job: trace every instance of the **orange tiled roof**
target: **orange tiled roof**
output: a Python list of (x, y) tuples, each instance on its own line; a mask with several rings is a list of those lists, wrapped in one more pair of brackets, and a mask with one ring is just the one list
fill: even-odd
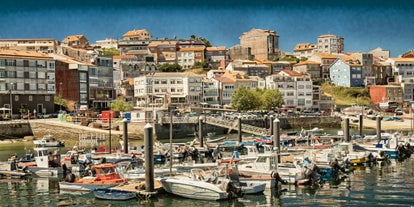
[(336, 59), (337, 57), (337, 55), (326, 53), (315, 53), (315, 55), (320, 56), (318, 57), (325, 58)]
[(215, 79), (222, 83), (235, 83), (236, 81), (230, 78), (221, 76), (222, 77), (217, 77), (213, 78)]
[(224, 46), (218, 46), (214, 47), (206, 47), (206, 50), (209, 51), (221, 51), (226, 50), (226, 47)]
[(134, 59), (135, 57), (135, 55), (117, 55), (113, 56), (113, 59)]
[(202, 51), (206, 48), (204, 46), (202, 47), (189, 47), (181, 48), (178, 50), (182, 52), (191, 51)]
[(53, 58), (46, 54), (32, 51), (20, 50), (0, 50), (0, 56), (2, 57), (19, 58), (19, 57), (27, 59), (48, 59), (52, 60)]
[(125, 37), (138, 36), (142, 34), (143, 33), (150, 33), (145, 29), (142, 29), (138, 30), (132, 30), (127, 32), (122, 36)]
[(315, 44), (305, 43), (300, 43), (296, 45), (294, 49), (294, 51), (297, 51), (310, 50), (316, 49), (316, 45)]
[(153, 40), (155, 41), (151, 41), (148, 45), (148, 47), (156, 47), (162, 45), (170, 45), (175, 46), (177, 43), (177, 41), (165, 40)]
[(414, 62), (414, 58), (389, 58), (392, 60), (396, 62)]
[(68, 36), (63, 40), (63, 42), (74, 41), (78, 40), (83, 37), (85, 36), (81, 34), (78, 35), (74, 35)]

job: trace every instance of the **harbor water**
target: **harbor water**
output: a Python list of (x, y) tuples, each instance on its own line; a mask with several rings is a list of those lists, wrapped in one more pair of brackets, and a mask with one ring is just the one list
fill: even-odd
[[(222, 201), (205, 201), (188, 199), (163, 193), (156, 196), (150, 199), (136, 199), (125, 201), (114, 201), (100, 200), (95, 198), (92, 193), (88, 193), (64, 192), (60, 191), (58, 183), (60, 178), (32, 178), (27, 180), (11, 179), (0, 179), (0, 206), (109, 206), (113, 207), (120, 206), (194, 206), (202, 207), (221, 206), (405, 206), (409, 207), (414, 206), (414, 156), (403, 161), (393, 160), (387, 164), (381, 164), (370, 166), (362, 166), (354, 168), (353, 173), (349, 174), (347, 178), (340, 182), (336, 183), (326, 182), (321, 186), (315, 186), (311, 187), (282, 185), (282, 189), (271, 189), (265, 191), (264, 194), (252, 195), (246, 195), (240, 198)], [(9, 155), (16, 152), (20, 155), (30, 148), (31, 144), (23, 142), (22, 143), (0, 144), (0, 160), (6, 160)]]

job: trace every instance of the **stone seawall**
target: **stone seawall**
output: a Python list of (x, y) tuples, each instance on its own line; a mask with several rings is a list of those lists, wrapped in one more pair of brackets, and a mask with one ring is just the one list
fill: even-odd
[[(284, 118), (279, 118), (280, 122), (280, 126), (282, 130), (297, 129), (303, 128), (310, 129), (316, 127), (333, 128), (337, 127), (341, 127), (341, 117), (282, 117)], [(173, 123), (173, 138), (194, 137), (198, 130), (198, 123)], [(170, 127), (169, 123), (165, 123), (161, 124), (155, 124), (155, 131), (157, 139), (168, 139), (170, 132)], [(206, 124), (205, 127), (207, 127), (203, 130), (205, 135), (209, 132), (213, 132), (217, 134), (227, 134), (229, 129), (213, 125)], [(243, 120), (242, 122), (245, 124), (249, 124), (254, 126), (263, 127), (265, 126), (265, 120)], [(234, 128), (231, 132), (235, 132)], [(270, 124), (267, 124), (268, 129)], [(267, 121), (270, 122), (269, 118)]]
[(26, 136), (33, 136), (33, 132), (30, 123), (26, 121), (9, 121), (7, 122), (0, 122), (0, 140), (9, 139), (15, 139), (22, 138)]

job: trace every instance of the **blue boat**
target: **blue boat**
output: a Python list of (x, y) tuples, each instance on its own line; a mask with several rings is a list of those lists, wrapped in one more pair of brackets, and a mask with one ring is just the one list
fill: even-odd
[(123, 190), (112, 189), (108, 188), (97, 188), (93, 190), (92, 191), (95, 197), (99, 199), (110, 200), (120, 200), (118, 201), (129, 200), (135, 198), (137, 198), (137, 196), (136, 192), (127, 191)]

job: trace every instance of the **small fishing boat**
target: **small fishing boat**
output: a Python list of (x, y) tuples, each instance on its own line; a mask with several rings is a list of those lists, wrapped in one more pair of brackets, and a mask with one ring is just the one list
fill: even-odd
[(106, 188), (95, 188), (97, 189), (93, 189), (92, 192), (96, 198), (100, 199), (109, 200), (116, 200), (120, 201), (129, 200), (135, 198), (137, 198), (137, 196), (136, 192), (122, 190)]
[(34, 140), (33, 143), (35, 146), (36, 147), (63, 147), (65, 146), (64, 142), (59, 141), (54, 138), (53, 135), (49, 134), (44, 136), (43, 135), (42, 139), (38, 140)]
[(103, 164), (97, 164), (92, 166), (92, 171), (95, 176), (90, 176), (79, 178), (75, 178), (74, 174), (69, 174), (67, 178), (63, 181), (59, 182), (59, 186), (60, 190), (69, 191), (69, 190), (82, 191), (90, 191), (96, 188), (106, 188), (113, 187), (126, 182), (126, 179), (122, 178), (118, 172), (116, 172), (116, 164), (112, 163), (105, 163)]

